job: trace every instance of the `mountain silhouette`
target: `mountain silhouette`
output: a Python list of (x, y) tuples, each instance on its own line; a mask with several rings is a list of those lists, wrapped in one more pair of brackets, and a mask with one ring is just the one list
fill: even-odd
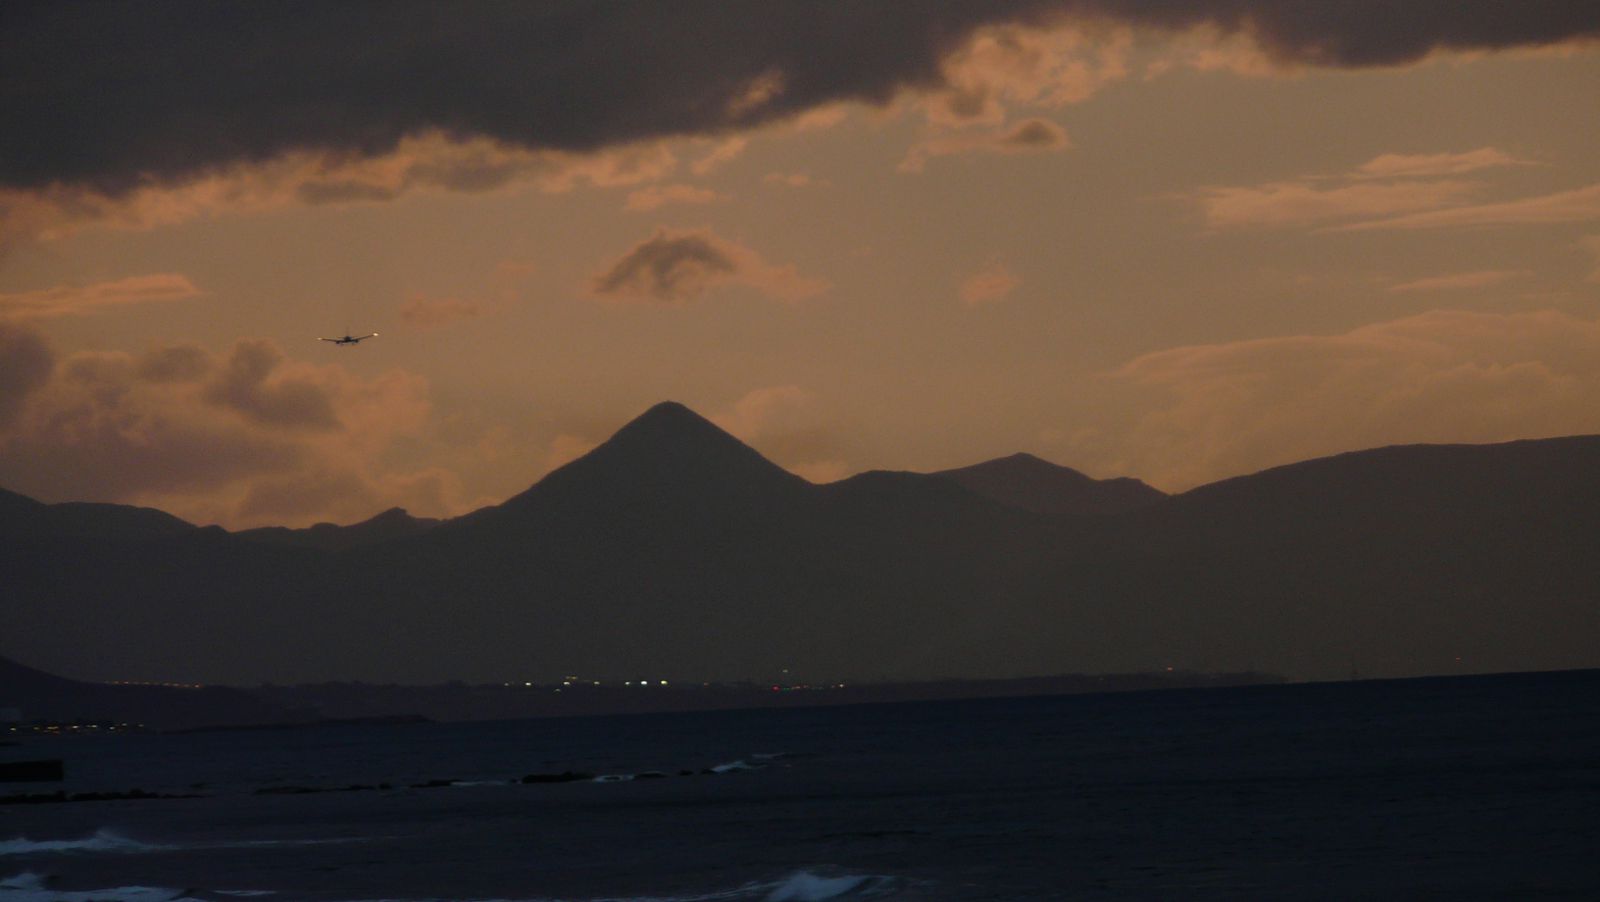
[(0, 489), (0, 537), (24, 535), (50, 535), (86, 538), (154, 538), (175, 535), (195, 529), (194, 525), (161, 511), (150, 508), (114, 504), (79, 502), (44, 504), (16, 493)]
[(129, 723), (157, 729), (182, 729), (210, 726), (279, 723), (295, 717), (281, 707), (249, 693), (226, 687), (181, 687), (142, 685), (111, 685), (74, 680), (47, 673), (0, 656), (0, 708), (16, 708), (25, 721), (37, 720)]
[[(232, 534), (213, 528), (22, 530), (0, 544), (8, 603), (0, 606), (0, 636), (49, 669), (103, 678), (182, 678), (215, 682), (521, 680), (576, 674), (600, 678), (773, 679), (784, 671), (810, 680), (1008, 676), (1165, 669), (1262, 670), (1315, 678), (1582, 667), (1600, 664), (1594, 600), (1600, 592), (1600, 559), (1590, 546), (1600, 530), (1600, 436), (1473, 446), (1399, 446), (1312, 460), (1165, 496), (1134, 480), (1099, 480), (1023, 455), (936, 474), (874, 472), (819, 486), (786, 472), (685, 406), (668, 403), (651, 408), (598, 447), (503, 503), (428, 527), (394, 511), (354, 527)], [(0, 494), (0, 524), (24, 523), (56, 507)], [(149, 514), (77, 509), (152, 524)]]
[(259, 542), (331, 550), (339, 550), (380, 543), (425, 532), (442, 521), (432, 518), (416, 518), (397, 506), (364, 521), (346, 527), (330, 523), (319, 523), (307, 528), (265, 527), (243, 530), (235, 534), (240, 537)]
[(1016, 508), (1051, 514), (1111, 514), (1128, 512), (1153, 505), (1166, 497), (1164, 493), (1136, 479), (1124, 477), (1106, 480), (1095, 480), (1073, 469), (1048, 462), (1030, 454), (1020, 453), (964, 467), (930, 474), (951, 480), (976, 493)]

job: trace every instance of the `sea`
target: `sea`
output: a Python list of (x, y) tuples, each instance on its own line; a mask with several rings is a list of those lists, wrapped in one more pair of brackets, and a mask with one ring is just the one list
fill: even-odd
[(635, 902), (886, 900), (1328, 899), (1467, 900), (1600, 899), (1600, 670), (1022, 698), (461, 723), (350, 724), (255, 730), (32, 739), (0, 750), (0, 758), (61, 757), (66, 783), (0, 785), (0, 792), (142, 793), (163, 797), (0, 805), (0, 902), (120, 900), (560, 900)]

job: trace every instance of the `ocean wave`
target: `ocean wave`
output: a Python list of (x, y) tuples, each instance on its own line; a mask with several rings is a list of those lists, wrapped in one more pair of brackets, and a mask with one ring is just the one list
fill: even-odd
[(855, 875), (823, 876), (801, 870), (775, 885), (764, 898), (763, 902), (824, 902), (837, 899), (863, 899), (877, 897), (893, 891), (899, 887), (900, 881), (886, 875)]
[[(474, 900), (478, 902), (836, 902), (853, 902), (884, 897), (904, 885), (895, 877), (879, 875), (837, 874), (825, 875), (802, 869), (776, 881), (748, 883), (736, 888), (692, 895), (600, 897), (583, 900), (540, 897), (514, 899)], [(0, 880), (0, 902), (102, 902), (113, 899), (123, 902), (205, 902), (189, 895), (196, 892), (206, 896), (261, 897), (278, 895), (271, 890), (182, 890), (155, 887), (129, 886), (90, 890), (66, 891), (50, 889), (41, 875), (29, 872)], [(386, 898), (362, 900), (358, 902), (448, 902), (441, 899), (414, 899)]]
[(0, 899), (4, 902), (105, 902), (110, 899), (119, 902), (203, 902), (187, 896), (185, 891), (159, 887), (127, 886), (92, 890), (64, 891), (47, 888), (45, 879), (39, 875), (29, 872), (0, 880)]
[[(101, 829), (89, 837), (81, 839), (59, 840), (33, 840), (23, 837), (7, 840), (0, 840), (0, 855), (27, 855), (32, 854), (86, 852), (131, 854), (158, 851), (169, 847), (134, 840), (106, 829)], [(7, 885), (0, 882), (0, 887)]]
[[(192, 849), (215, 849), (336, 844), (372, 841), (373, 837), (344, 837), (301, 839), (276, 839), (221, 841), (182, 845), (145, 842), (125, 836), (108, 829), (100, 829), (89, 837), (78, 839), (48, 840), (35, 840), (23, 837), (0, 841), (0, 856), (12, 855), (69, 854), (83, 853), (136, 854)], [(0, 883), (0, 889), (7, 886)]]

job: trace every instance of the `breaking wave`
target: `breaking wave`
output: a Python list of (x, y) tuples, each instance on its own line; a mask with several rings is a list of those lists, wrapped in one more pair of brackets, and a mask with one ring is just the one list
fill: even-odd
[[(106, 829), (101, 829), (85, 839), (65, 840), (32, 840), (21, 837), (9, 840), (0, 840), (0, 855), (22, 855), (48, 853), (71, 853), (78, 852), (131, 854), (157, 851), (168, 847), (134, 840)], [(7, 883), (0, 883), (0, 887), (7, 887)]]

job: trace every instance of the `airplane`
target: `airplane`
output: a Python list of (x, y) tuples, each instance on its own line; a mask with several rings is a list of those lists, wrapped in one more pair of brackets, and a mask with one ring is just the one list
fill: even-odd
[(354, 336), (347, 334), (345, 336), (337, 338), (319, 338), (318, 340), (323, 341), (332, 342), (338, 345), (356, 344), (366, 339), (373, 337), (377, 337), (378, 333), (374, 332), (361, 336)]

